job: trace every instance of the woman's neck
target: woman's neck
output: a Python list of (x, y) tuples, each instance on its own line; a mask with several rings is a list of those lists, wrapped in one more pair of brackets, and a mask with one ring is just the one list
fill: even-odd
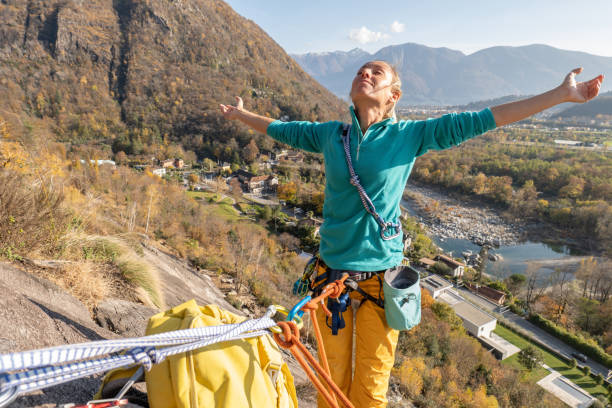
[(385, 113), (384, 107), (376, 106), (361, 106), (359, 107), (355, 106), (355, 112), (363, 134), (364, 134), (371, 125), (381, 121), (384, 119)]

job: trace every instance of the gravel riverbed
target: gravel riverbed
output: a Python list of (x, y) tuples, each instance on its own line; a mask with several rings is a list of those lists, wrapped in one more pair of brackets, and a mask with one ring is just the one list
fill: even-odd
[(418, 221), (424, 224), (430, 233), (443, 239), (452, 238), (469, 240), (479, 245), (487, 244), (499, 246), (506, 245), (516, 245), (524, 235), (527, 227), (517, 223), (508, 222), (494, 211), (489, 208), (467, 201), (461, 201), (430, 188), (423, 187), (410, 183), (406, 187), (404, 199), (409, 202), (412, 208), (417, 214)]

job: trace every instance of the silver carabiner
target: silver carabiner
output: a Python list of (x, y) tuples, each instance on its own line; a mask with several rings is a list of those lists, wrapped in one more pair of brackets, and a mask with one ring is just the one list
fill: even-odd
[[(381, 229), (380, 234), (382, 239), (386, 241), (389, 240), (393, 239), (397, 237), (402, 233), (401, 224), (395, 225), (389, 222), (388, 221)], [(394, 227), (396, 231), (395, 234), (388, 236), (385, 235), (385, 231), (390, 227)]]

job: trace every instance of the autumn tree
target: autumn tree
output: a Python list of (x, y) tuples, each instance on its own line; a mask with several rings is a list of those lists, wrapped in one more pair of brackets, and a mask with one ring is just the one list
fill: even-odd
[(204, 158), (202, 164), (203, 168), (204, 168), (208, 171), (212, 171), (212, 168), (213, 170), (215, 164), (212, 160), (208, 158)]
[(296, 183), (292, 181), (292, 182), (281, 184), (278, 185), (277, 190), (277, 194), (278, 198), (283, 200), (290, 201), (295, 201), (297, 192), (297, 187)]
[(562, 197), (577, 198), (581, 196), (583, 192), (586, 182), (585, 180), (579, 177), (571, 175), (569, 179), (568, 184), (561, 188), (559, 192), (559, 196)]
[(242, 151), (242, 156), (244, 160), (248, 163), (250, 163), (254, 162), (257, 158), (259, 154), (259, 150), (256, 143), (254, 139), (251, 139), (249, 143), (247, 145)]
[(198, 183), (199, 179), (199, 176), (197, 175), (198, 174), (193, 172), (188, 175), (188, 182), (192, 185)]
[(527, 180), (521, 188), (517, 192), (512, 199), (511, 204), (511, 208), (516, 215), (522, 218), (525, 218), (534, 215), (537, 208), (537, 192), (533, 180)]
[(118, 151), (115, 155), (114, 157), (114, 161), (115, 161), (117, 165), (125, 165), (128, 163), (128, 159), (126, 153), (122, 151)]
[(513, 295), (514, 296), (518, 296), (519, 292), (519, 291), (525, 284), (526, 279), (525, 275), (519, 274), (511, 274), (505, 281), (506, 285), (508, 289)]

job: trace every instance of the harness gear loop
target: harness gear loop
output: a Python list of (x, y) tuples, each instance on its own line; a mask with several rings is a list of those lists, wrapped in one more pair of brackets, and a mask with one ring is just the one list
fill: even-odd
[[(299, 331), (293, 322), (279, 322), (278, 326), (282, 328), (284, 339), (281, 339), (278, 333), (274, 333), (274, 338), (281, 347), (288, 348), (300, 364), (319, 392), (330, 406), (334, 408), (340, 408), (335, 398), (337, 396), (345, 407), (350, 408), (354, 408), (353, 404), (347, 398), (333, 381), (329, 373), (325, 371), (299, 339)], [(331, 391), (328, 391), (313, 371), (313, 367), (319, 376), (326, 382)], [(316, 320), (313, 320), (314, 324), (316, 325)]]
[[(348, 124), (343, 125), (342, 139), (346, 160), (350, 175), (350, 182), (357, 190), (365, 210), (372, 215), (381, 228), (380, 233), (381, 239), (385, 240), (390, 240), (399, 236), (402, 232), (401, 223), (386, 222), (377, 212), (375, 206), (360, 183), (360, 180), (353, 167), (350, 151), (350, 131), (352, 126)], [(390, 235), (384, 234), (391, 228), (395, 229), (395, 232)]]

